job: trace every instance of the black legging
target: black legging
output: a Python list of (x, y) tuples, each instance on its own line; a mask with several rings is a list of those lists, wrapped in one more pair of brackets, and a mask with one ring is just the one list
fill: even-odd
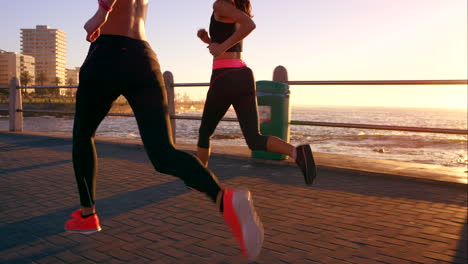
[(92, 43), (87, 57), (80, 71), (80, 81), (76, 101), (76, 108), (73, 131), (73, 164), (82, 207), (91, 207), (95, 202), (95, 194), (97, 163), (97, 158), (94, 141), (94, 136), (98, 126), (109, 111), (113, 102), (121, 95), (125, 96), (135, 115), (142, 140), (149, 158), (157, 171), (176, 176), (183, 180), (186, 185), (205, 193), (215, 202), (220, 188), (217, 178), (210, 171), (203, 167), (198, 159), (192, 155), (175, 149), (173, 144), (169, 116), (167, 110), (167, 99), (162, 76), (156, 55), (147, 42), (126, 37), (113, 35), (102, 35), (99, 39)]
[(222, 68), (213, 70), (210, 85), (205, 104), (199, 133), (198, 147), (203, 148), (210, 148), (210, 139), (218, 124), (229, 108), (232, 104), (237, 115), (242, 132), (250, 149), (255, 150), (267, 150), (267, 146), (268, 136), (264, 136), (260, 134), (259, 129), (257, 105), (254, 78), (252, 70), (247, 67), (239, 68)]

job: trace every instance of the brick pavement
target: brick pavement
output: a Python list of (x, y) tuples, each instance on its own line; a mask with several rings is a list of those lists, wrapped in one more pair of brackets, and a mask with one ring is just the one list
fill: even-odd
[[(71, 163), (71, 143), (69, 139), (0, 133), (0, 263), (244, 263), (237, 245), (211, 202), (200, 193), (188, 190), (178, 178), (154, 172), (141, 147), (119, 144), (97, 143), (100, 160), (98, 183), (98, 208), (103, 226), (103, 232), (87, 236), (63, 232), (63, 224), (69, 213), (79, 205)], [(224, 184), (237, 187), (248, 187), (252, 192), (257, 209), (265, 227), (266, 234), (264, 248), (257, 263), (396, 263), (467, 263), (467, 189), (393, 179), (352, 175), (343, 172), (321, 171), (313, 187), (306, 187), (297, 168), (214, 155), (209, 165)]]

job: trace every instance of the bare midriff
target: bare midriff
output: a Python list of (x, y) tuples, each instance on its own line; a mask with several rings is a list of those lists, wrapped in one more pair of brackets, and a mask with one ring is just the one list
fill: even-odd
[(240, 52), (225, 52), (221, 54), (215, 57), (214, 56), (214, 60), (232, 59), (242, 59), (242, 53)]
[(106, 34), (119, 35), (142, 40), (147, 40), (146, 36), (145, 25), (148, 3), (149, 0), (118, 0), (113, 7), (113, 9), (110, 13), (106, 23), (102, 26), (101, 30), (101, 34)]

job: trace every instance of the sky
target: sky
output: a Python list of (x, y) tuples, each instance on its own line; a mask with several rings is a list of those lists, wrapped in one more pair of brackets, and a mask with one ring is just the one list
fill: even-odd
[[(467, 44), (467, 0), (461, 0), (251, 0), (256, 28), (244, 41), (244, 60), (253, 71), (257, 80), (271, 80), (274, 68), (279, 65), (286, 66), (290, 81), (338, 80), (385, 80), (468, 79)], [(208, 28), (213, 0), (176, 0), (166, 1), (150, 0), (147, 21), (148, 40), (158, 56), (163, 71), (172, 71), (176, 83), (208, 82), (211, 74), (211, 56), (203, 43), (196, 38), (198, 28)], [(67, 32), (67, 68), (73, 68), (81, 65), (86, 55), (89, 43), (85, 41), (84, 23), (97, 9), (97, 0), (66, 1), (62, 0), (28, 0), (14, 1), (0, 0), (3, 12), (3, 22), (0, 28), (0, 49), (20, 52), (20, 29), (44, 25)], [(293, 105), (337, 105), (417, 107), (467, 107), (467, 85), (448, 86), (291, 86), (291, 101)], [(176, 88), (177, 93), (188, 93), (194, 100), (205, 97), (207, 88)]]

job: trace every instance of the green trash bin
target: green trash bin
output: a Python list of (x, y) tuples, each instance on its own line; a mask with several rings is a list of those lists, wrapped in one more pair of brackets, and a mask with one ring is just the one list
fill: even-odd
[[(260, 130), (263, 135), (268, 135), (275, 136), (289, 142), (290, 132), (289, 128), (290, 116), (290, 112), (289, 97), (290, 93), (288, 85), (283, 83), (271, 81), (256, 81), (256, 92), (258, 104), (259, 119), (260, 125)], [(263, 151), (252, 151), (252, 157), (254, 158), (278, 160), (283, 160), (287, 158), (287, 155)]]

